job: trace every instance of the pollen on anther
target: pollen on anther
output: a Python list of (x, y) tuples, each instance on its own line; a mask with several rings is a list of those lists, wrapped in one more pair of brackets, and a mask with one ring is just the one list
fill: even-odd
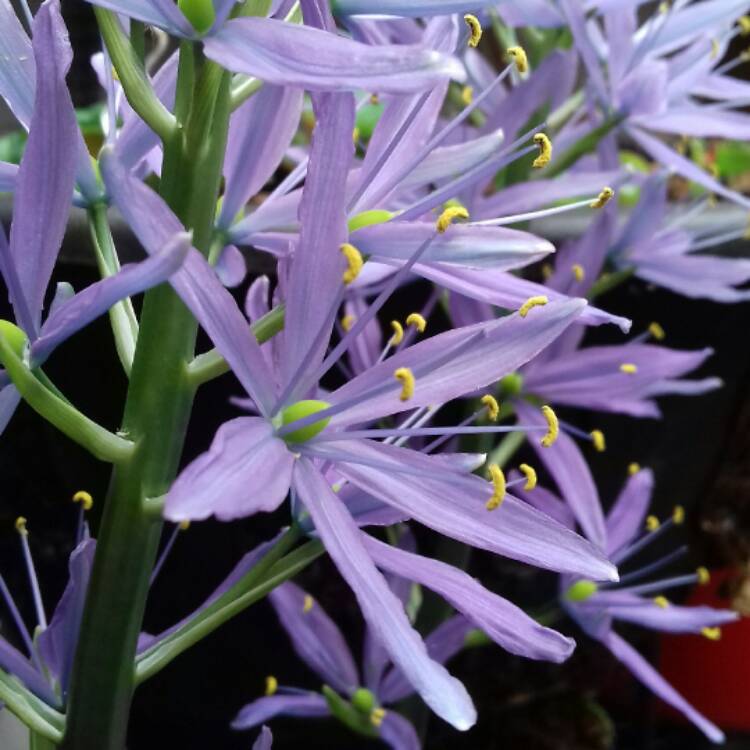
[(461, 102), (467, 106), (473, 102), (474, 93), (473, 86), (467, 85), (462, 88), (461, 93)]
[(602, 208), (612, 199), (614, 195), (614, 191), (611, 187), (605, 186), (600, 192), (596, 199), (589, 204), (591, 208), (596, 209)]
[(665, 596), (660, 595), (653, 598), (653, 603), (657, 606), (663, 609), (669, 608), (669, 601)]
[(685, 512), (684, 508), (680, 505), (676, 505), (673, 510), (672, 516), (672, 520), (674, 524), (679, 525), (683, 523), (685, 519)]
[(548, 136), (543, 133), (538, 133), (534, 135), (533, 140), (536, 145), (539, 149), (539, 154), (532, 163), (532, 167), (538, 169), (545, 167), (550, 162), (552, 155), (552, 144)]
[(519, 46), (511, 46), (506, 50), (507, 54), (514, 62), (519, 73), (523, 74), (528, 71), (528, 59), (525, 50)]
[(710, 59), (715, 59), (719, 57), (720, 51), (720, 46), (718, 40), (715, 38), (711, 38), (711, 50)]
[(741, 36), (746, 36), (750, 35), (750, 16), (744, 15), (737, 18), (737, 23), (739, 27)]
[(666, 334), (663, 327), (657, 322), (652, 322), (648, 327), (648, 331), (652, 337), (658, 341), (664, 340)]
[(720, 640), (721, 636), (721, 629), (717, 627), (705, 627), (701, 629), (701, 634), (708, 639), (714, 641)]
[(345, 284), (351, 284), (357, 277), (362, 269), (364, 262), (361, 254), (356, 247), (349, 243), (342, 243), (340, 250), (346, 259), (348, 266), (347, 270), (343, 274), (342, 278)]
[(188, 520), (183, 520), (179, 522), (178, 527), (181, 531), (186, 531), (190, 528), (191, 522)]
[(406, 401), (413, 397), (415, 386), (415, 379), (411, 370), (406, 367), (402, 367), (395, 370), (394, 374), (394, 378), (402, 384), (402, 390), (399, 397), (401, 401)]
[(549, 447), (554, 444), (559, 434), (559, 423), (556, 415), (552, 408), (547, 405), (543, 405), (541, 408), (542, 413), (547, 423), (548, 428), (547, 432), (541, 440), (540, 442), (543, 447)]
[(436, 223), (437, 231), (442, 234), (446, 232), (448, 228), (455, 220), (460, 218), (465, 219), (469, 219), (469, 212), (464, 206), (449, 206), (443, 210)]
[(75, 503), (80, 503), (85, 512), (91, 509), (93, 505), (93, 499), (90, 493), (82, 490), (78, 491), (73, 495), (72, 500)]
[(425, 331), (427, 323), (425, 318), (419, 313), (413, 312), (407, 316), (406, 321), (406, 325), (414, 327), (418, 333), (422, 333)]
[(658, 518), (654, 515), (648, 515), (645, 521), (646, 530), (650, 532), (654, 532), (659, 529), (660, 525)]
[(522, 488), (526, 491), (531, 491), (537, 486), (537, 474), (534, 468), (527, 464), (523, 463), (519, 465), (519, 469), (524, 475), (526, 479), (526, 482)]
[(620, 371), (626, 374), (636, 374), (638, 371), (638, 366), (632, 363), (624, 363), (620, 365)]
[(496, 464), (490, 464), (488, 468), (489, 477), (493, 485), (493, 493), (491, 497), (487, 502), (485, 506), (488, 511), (498, 508), (503, 502), (506, 492), (506, 481), (505, 476), (501, 468)]
[(380, 727), (386, 715), (385, 709), (381, 708), (374, 708), (370, 715), (370, 720), (374, 727)]
[(390, 324), (393, 330), (393, 335), (391, 336), (390, 343), (394, 346), (398, 346), (403, 340), (404, 336), (404, 332), (403, 327), (400, 322), (396, 320), (392, 320)]
[(707, 585), (710, 581), (710, 574), (707, 568), (703, 566), (699, 566), (696, 570), (697, 582), (701, 585)]
[(355, 127), (352, 132), (352, 139), (355, 144), (360, 140), (360, 129), (357, 127)]
[(641, 469), (640, 465), (636, 462), (631, 462), (628, 466), (628, 473), (631, 477), (632, 476), (638, 473)]
[(303, 614), (309, 613), (312, 609), (314, 605), (314, 601), (313, 597), (309, 594), (305, 594), (303, 602)]
[(522, 304), (518, 311), (519, 315), (524, 318), (525, 318), (530, 310), (535, 307), (545, 305), (549, 302), (547, 295), (538, 295), (529, 298)]
[(356, 320), (355, 316), (351, 314), (343, 316), (340, 322), (342, 329), (346, 332), (350, 331)]
[(276, 692), (278, 688), (278, 680), (272, 675), (266, 676), (265, 685), (265, 695), (268, 697), (273, 696)]
[(27, 524), (27, 520), (24, 516), (19, 516), (15, 522), (15, 528), (20, 534), (24, 536), (28, 535)]
[(476, 16), (472, 14), (464, 14), (464, 20), (468, 27), (470, 32), (470, 36), (468, 41), (468, 45), (473, 48), (477, 48), (482, 36), (482, 28), (481, 24)]
[(590, 432), (590, 437), (591, 437), (594, 448), (597, 452), (604, 452), (606, 449), (606, 442), (604, 434), (601, 430), (595, 429)]
[(491, 421), (497, 421), (499, 414), (499, 405), (495, 397), (490, 394), (486, 394), (480, 399), (487, 411), (487, 418)]
[(574, 277), (577, 282), (583, 282), (585, 278), (585, 270), (581, 264), (576, 263), (572, 265), (571, 269)]

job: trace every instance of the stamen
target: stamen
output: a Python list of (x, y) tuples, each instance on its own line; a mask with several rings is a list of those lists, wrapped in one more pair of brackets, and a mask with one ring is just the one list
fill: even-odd
[(436, 223), (436, 228), (439, 233), (445, 233), (450, 225), (458, 218), (469, 219), (469, 214), (466, 208), (462, 206), (450, 206), (441, 213)]
[(590, 437), (592, 441), (594, 447), (597, 452), (604, 452), (606, 449), (606, 443), (604, 434), (601, 430), (595, 429), (590, 432)]
[(340, 322), (342, 329), (346, 332), (348, 332), (356, 321), (356, 317), (354, 315), (350, 314), (343, 317)]
[(265, 696), (269, 697), (274, 695), (277, 691), (278, 687), (278, 682), (275, 676), (270, 675), (265, 678)]
[(532, 163), (532, 168), (540, 169), (546, 166), (550, 162), (552, 154), (552, 144), (548, 136), (543, 133), (538, 133), (534, 135), (533, 140), (535, 144), (539, 149), (540, 153)]
[(737, 18), (737, 24), (739, 27), (741, 37), (750, 35), (750, 16), (744, 15)]
[(407, 401), (414, 396), (415, 380), (412, 370), (406, 367), (400, 367), (394, 373), (394, 378), (401, 383), (402, 387), (401, 393), (399, 397), (401, 401)]
[(546, 281), (550, 279), (554, 273), (554, 270), (551, 264), (547, 263), (544, 263), (541, 268), (541, 273), (544, 280)]
[(697, 580), (700, 585), (707, 585), (710, 581), (710, 574), (707, 568), (703, 566), (699, 566), (696, 570)]
[(721, 629), (718, 627), (705, 627), (701, 629), (701, 634), (708, 639), (714, 641), (720, 640), (721, 636)]
[(309, 613), (312, 609), (314, 605), (314, 598), (309, 594), (304, 595), (303, 608), (303, 614)]
[(512, 60), (514, 62), (519, 73), (524, 74), (528, 71), (528, 59), (524, 49), (519, 46), (514, 46), (507, 48), (506, 53)]
[(343, 243), (339, 249), (345, 257), (348, 264), (348, 268), (343, 274), (342, 279), (346, 285), (351, 284), (357, 277), (362, 269), (364, 262), (361, 254), (358, 249), (349, 243)]
[(38, 625), (43, 629), (47, 629), (47, 621), (43, 605), (40, 588), (28, 540), (27, 520), (20, 515), (16, 520), (15, 527), (19, 534), (30, 584), (37, 617)]
[(654, 321), (648, 325), (648, 331), (655, 340), (660, 341), (665, 339), (666, 334), (663, 328), (659, 323)]
[(638, 473), (641, 469), (640, 465), (636, 462), (633, 462), (629, 464), (628, 469), (628, 473), (631, 477), (632, 476)]
[(467, 85), (462, 88), (461, 93), (461, 100), (463, 104), (467, 106), (471, 104), (473, 100), (473, 96), (474, 90), (472, 86)]
[(614, 191), (611, 187), (605, 186), (601, 191), (596, 199), (590, 203), (590, 207), (594, 209), (598, 209), (602, 208), (611, 200), (614, 195)]
[(386, 710), (382, 708), (375, 708), (370, 715), (370, 720), (372, 724), (376, 727), (380, 727), (386, 715)]
[(397, 346), (403, 341), (404, 335), (404, 331), (402, 326), (400, 322), (396, 320), (392, 320), (390, 324), (394, 332), (391, 338), (389, 343), (393, 346)]
[(493, 422), (497, 421), (499, 414), (499, 405), (495, 397), (490, 394), (485, 394), (480, 400), (482, 404), (486, 407), (488, 419)]
[(556, 414), (550, 406), (545, 405), (540, 408), (547, 423), (547, 432), (540, 442), (543, 447), (549, 447), (554, 444), (559, 434), (559, 423)]
[(685, 513), (684, 508), (680, 505), (676, 505), (673, 510), (672, 520), (675, 525), (679, 525), (683, 523), (685, 519)]
[(490, 464), (488, 468), (489, 477), (493, 485), (493, 493), (491, 497), (487, 502), (485, 507), (489, 512), (499, 507), (502, 503), (506, 493), (506, 480), (502, 469), (496, 464)]
[(370, 95), (369, 102), (371, 105), (375, 105), (379, 104), (379, 95), (376, 93), (374, 93)]
[[(631, 583), (647, 576), (669, 565), (685, 555), (688, 550), (687, 546), (683, 545), (656, 561), (646, 565), (622, 576), (618, 584), (620, 586)], [(645, 538), (650, 539), (650, 537)]]
[(657, 607), (664, 609), (668, 608), (670, 604), (669, 600), (665, 597), (661, 595), (654, 597), (653, 602)]
[(546, 305), (549, 301), (547, 295), (539, 295), (531, 297), (524, 302), (518, 311), (519, 315), (523, 318), (525, 318), (530, 310), (534, 307)]
[(190, 524), (189, 521), (182, 521), (175, 525), (165, 545), (154, 566), (149, 582), (149, 586), (153, 586), (163, 567), (171, 553), (180, 531), (188, 530)]
[(472, 14), (464, 14), (464, 20), (468, 27), (470, 32), (470, 36), (468, 42), (468, 46), (475, 48), (478, 46), (482, 36), (482, 27), (477, 17)]
[(4, 599), (11, 613), (12, 618), (27, 649), (34, 658), (36, 654), (31, 637), (24, 623), (20, 613), (3, 577), (0, 574), (0, 593)]
[(407, 326), (410, 326), (416, 329), (418, 333), (422, 333), (425, 331), (427, 323), (425, 318), (421, 314), (417, 312), (413, 312), (407, 316), (406, 321), (405, 320)]
[(660, 523), (658, 519), (655, 515), (648, 515), (645, 521), (645, 527), (648, 532), (653, 532), (657, 531), (660, 527)]
[(524, 475), (526, 479), (526, 482), (523, 488), (526, 491), (531, 491), (537, 486), (537, 475), (535, 469), (527, 464), (523, 463), (519, 465), (519, 469)]
[(178, 526), (181, 531), (185, 531), (189, 529), (191, 524), (192, 523), (188, 520), (183, 520), (178, 523)]
[(631, 363), (624, 363), (620, 365), (620, 371), (626, 374), (637, 374), (638, 368), (635, 364)]
[(83, 491), (78, 491), (74, 494), (72, 499), (74, 503), (80, 503), (83, 510), (87, 511), (91, 509), (93, 505), (93, 499), (89, 492)]
[(80, 503), (76, 532), (76, 547), (82, 541), (87, 534), (87, 526), (85, 520), (85, 513), (91, 509), (93, 505), (93, 499), (89, 492), (83, 491), (78, 491), (73, 495), (72, 500), (75, 503)]
[(571, 269), (574, 277), (577, 282), (583, 282), (585, 278), (585, 270), (581, 264), (576, 263), (572, 265)]
[(718, 40), (715, 38), (711, 38), (711, 53), (710, 55), (711, 59), (716, 59), (720, 52), (720, 48)]
[(360, 128), (355, 126), (352, 132), (352, 139), (355, 144), (359, 142), (360, 136)]

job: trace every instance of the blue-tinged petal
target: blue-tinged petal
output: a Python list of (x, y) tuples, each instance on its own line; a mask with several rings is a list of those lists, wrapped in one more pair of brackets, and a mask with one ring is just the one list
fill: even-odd
[(641, 533), (651, 500), (654, 482), (653, 472), (649, 469), (644, 469), (630, 476), (609, 512), (606, 519), (607, 537), (606, 552), (611, 555), (619, 551)]
[(71, 554), (69, 562), (69, 580), (47, 629), (42, 632), (38, 639), (39, 654), (44, 664), (60, 685), (64, 696), (68, 686), (74, 658), (90, 575), (93, 564), (96, 542), (92, 539), (86, 539), (77, 546)]
[(394, 750), (421, 750), (422, 744), (412, 723), (398, 713), (388, 710), (385, 715), (379, 729), (379, 733), (380, 739)]
[(36, 76), (33, 54), (30, 40), (20, 21), (10, 0), (0, 0), (0, 26), (4, 32), (0, 36), (0, 94), (18, 120), (27, 128), (32, 117)]
[(233, 115), (230, 126), (224, 170), (226, 186), (218, 225), (222, 228), (227, 228), (250, 198), (261, 189), (277, 169), (297, 129), (302, 109), (303, 93), (301, 89), (266, 84)]
[(0, 434), (3, 433), (14, 413), (21, 399), (20, 394), (14, 385), (10, 384), (6, 384), (0, 391)]
[(750, 116), (737, 111), (713, 109), (703, 106), (694, 106), (686, 105), (669, 107), (668, 112), (654, 116), (650, 116), (636, 123), (651, 130), (669, 134), (690, 136), (700, 138), (722, 138), (745, 141), (750, 140)]
[(347, 240), (345, 204), (346, 178), (353, 158), (354, 148), (351, 135), (354, 125), (354, 100), (352, 94), (322, 94), (312, 98), (317, 122), (313, 136), (308, 170), (299, 210), (301, 229), (285, 295), (286, 308), (281, 376), (286, 385), (302, 365), (313, 370), (321, 363), (328, 345), (335, 315), (334, 302), (342, 288), (342, 278), (346, 263), (339, 247)]
[(31, 320), (24, 320), (24, 313), (18, 321), (31, 337), (38, 331), (44, 297), (63, 237), (70, 209), (74, 183), (79, 132), (65, 77), (72, 59), (72, 54), (60, 15), (59, 7), (53, 3), (45, 3), (35, 16), (33, 46), (37, 77), (33, 112), (28, 139), (19, 170), (10, 235), (10, 261), (15, 267), (20, 290), (9, 289), (16, 309), (18, 294), (22, 294)]
[(162, 251), (137, 264), (127, 264), (116, 274), (91, 285), (57, 307), (49, 316), (42, 327), (40, 337), (32, 344), (31, 359), (35, 366), (41, 365), (57, 346), (76, 332), (104, 313), (121, 299), (144, 291), (166, 280), (180, 268), (191, 246), (189, 234), (182, 233), (175, 236)]
[(0, 192), (12, 193), (15, 189), (18, 171), (18, 165), (5, 162), (0, 162)]
[(277, 716), (290, 716), (304, 718), (315, 718), (329, 716), (328, 706), (324, 696), (311, 692), (307, 694), (288, 694), (278, 693), (274, 695), (260, 698), (242, 708), (231, 724), (232, 728), (238, 730), (249, 729)]
[[(511, 270), (530, 264), (554, 252), (554, 246), (546, 240), (529, 233), (504, 227), (464, 224), (452, 227), (450, 232), (438, 235), (432, 242), (422, 258), (425, 263), (439, 262), (474, 268), (492, 268), (496, 270)], [(418, 221), (402, 222), (397, 220), (362, 228), (352, 234), (351, 241), (362, 253), (382, 262), (408, 261), (424, 242), (435, 235), (435, 223)]]
[(484, 588), (478, 581), (459, 569), (438, 560), (427, 558), (387, 545), (363, 533), (362, 537), (368, 552), (380, 568), (410, 579), (438, 593), (482, 630), (500, 646), (514, 654), (531, 658), (562, 662), (570, 656), (575, 645), (573, 640), (543, 626), (509, 601)]
[(364, 440), (332, 443), (333, 448), (326, 451), (316, 448), (316, 454), (335, 462), (337, 470), (345, 477), (366, 491), (428, 527), (467, 544), (544, 568), (571, 573), (598, 580), (617, 579), (615, 568), (593, 544), (508, 493), (498, 509), (489, 512), (485, 506), (492, 493), (492, 485), (475, 475), (463, 476), (443, 469), (428, 456), (412, 450)]
[(311, 516), (328, 552), (342, 575), (354, 592), (369, 627), (388, 651), (393, 662), (401, 668), (413, 686), (432, 710), (459, 730), (466, 730), (476, 722), (476, 713), (470, 698), (463, 685), (449, 674), (445, 668), (429, 658), (424, 643), (409, 622), (404, 609), (372, 562), (360, 539), (360, 533), (344, 506), (317, 469), (307, 459), (300, 459), (295, 472), (295, 487)]
[(668, 68), (666, 63), (662, 61), (650, 61), (637, 66), (620, 83), (615, 93), (615, 102), (618, 106), (621, 114), (630, 117), (646, 118), (644, 122), (659, 118), (661, 113), (666, 109), (667, 99)]
[(216, 34), (205, 40), (204, 49), (207, 56), (231, 71), (255, 76), (273, 84), (302, 87), (319, 91), (337, 91), (361, 89), (379, 92), (405, 93), (425, 89), (448, 77), (461, 80), (464, 74), (462, 66), (454, 59), (418, 45), (366, 45), (326, 31), (270, 19), (244, 18), (229, 21)]
[(282, 625), (291, 639), (296, 653), (327, 684), (339, 692), (349, 695), (359, 686), (359, 677), (352, 655), (340, 630), (317, 601), (294, 583), (286, 582), (269, 593), (269, 599), (275, 610)]
[(0, 668), (19, 679), (28, 689), (51, 706), (59, 706), (59, 701), (49, 684), (28, 659), (3, 639), (0, 637)]
[[(349, 351), (349, 357), (353, 372), (358, 374), (373, 366), (377, 361), (383, 349), (383, 339), (381, 327), (377, 319), (373, 319), (365, 327), (361, 334), (357, 337)], [(344, 304), (344, 314), (355, 321), (366, 311), (367, 305), (363, 297), (354, 294)]]
[(712, 742), (719, 743), (724, 742), (724, 736), (720, 729), (698, 712), (627, 642), (611, 630), (601, 640), (618, 660), (622, 662), (633, 674), (637, 679), (660, 698), (683, 714), (705, 734)]
[[(544, 487), (537, 485), (532, 490), (526, 491), (522, 487), (514, 487), (514, 492), (533, 507), (555, 520), (564, 526), (573, 529), (576, 523), (575, 517), (570, 507), (562, 500), (552, 492)], [(513, 470), (508, 473), (508, 481), (521, 479), (520, 472)]]
[(172, 486), (165, 500), (164, 517), (172, 521), (201, 520), (213, 515), (222, 520), (230, 520), (255, 514), (260, 511), (271, 512), (283, 502), (289, 489), (294, 457), (281, 439), (275, 437), (273, 428), (267, 420), (251, 417), (240, 417), (225, 423), (218, 430), (209, 450), (197, 458), (182, 471)]
[(253, 746), (252, 750), (271, 750), (273, 742), (273, 737), (271, 731), (268, 727), (263, 726), (261, 732)]
[[(191, 249), (180, 271), (171, 276), (170, 282), (183, 301), (206, 331), (237, 377), (261, 410), (270, 409), (273, 400), (274, 380), (258, 343), (250, 333), (246, 320), (229, 292), (224, 288), (214, 272), (200, 253)], [(104, 148), (100, 156), (100, 168), (111, 199), (148, 253), (153, 254), (162, 249), (175, 235), (184, 231), (184, 227), (161, 198), (124, 168), (109, 148)]]
[[(190, 37), (195, 33), (192, 27), (179, 10), (176, 3), (170, 3), (170, 0), (87, 0), (91, 3), (131, 18), (160, 28), (176, 36)], [(169, 3), (173, 6), (174, 10), (168, 8)]]
[(347, 16), (368, 15), (387, 16), (422, 17), (437, 15), (444, 15), (472, 11), (495, 4), (489, 0), (413, 0), (409, 2), (405, 0), (333, 0), (332, 9), (336, 15)]
[[(555, 481), (563, 498), (571, 508), (586, 537), (598, 547), (604, 550), (606, 543), (606, 533), (604, 516), (595, 483), (583, 455), (573, 439), (561, 431), (553, 445), (546, 447), (538, 445), (538, 441), (530, 441), (537, 455)], [(522, 401), (515, 404), (519, 421), (523, 424), (537, 424), (543, 427), (546, 423), (541, 412)]]
[(223, 285), (229, 288), (235, 287), (243, 282), (247, 274), (247, 269), (244, 256), (235, 245), (226, 245), (222, 251), (214, 267), (217, 275)]

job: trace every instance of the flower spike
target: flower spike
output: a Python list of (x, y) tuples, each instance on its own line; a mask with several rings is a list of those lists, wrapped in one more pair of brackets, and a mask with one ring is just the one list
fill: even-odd
[(549, 300), (545, 294), (531, 297), (524, 302), (518, 311), (521, 317), (525, 318), (530, 310), (534, 307), (539, 306), (543, 306), (547, 304)]
[(554, 444), (559, 434), (559, 423), (556, 414), (548, 404), (541, 407), (542, 414), (547, 422), (548, 430), (540, 442), (543, 447), (549, 447)]
[(529, 67), (528, 64), (528, 59), (525, 50), (519, 46), (513, 46), (506, 50), (507, 54), (514, 62), (519, 73), (523, 74), (527, 72)]
[(611, 187), (605, 186), (601, 191), (596, 199), (589, 204), (591, 208), (596, 209), (602, 208), (611, 200), (614, 195), (614, 191)]
[(541, 132), (534, 135), (533, 140), (540, 152), (536, 159), (532, 162), (532, 167), (538, 169), (545, 167), (550, 162), (552, 155), (552, 144), (548, 136), (544, 133)]
[(342, 277), (345, 284), (349, 285), (356, 279), (362, 269), (364, 262), (361, 254), (356, 247), (349, 243), (342, 243), (340, 250), (346, 259), (348, 266)]
[(485, 508), (490, 511), (494, 510), (502, 504), (506, 493), (506, 481), (505, 476), (501, 468), (496, 464), (490, 464), (488, 468), (488, 472), (493, 485), (493, 493), (491, 497), (487, 502)]
[(487, 410), (487, 418), (493, 422), (497, 421), (499, 414), (499, 405), (495, 397), (490, 394), (485, 394), (480, 400)]
[(482, 36), (482, 27), (477, 17), (472, 14), (464, 14), (464, 20), (468, 27), (470, 32), (470, 36), (468, 41), (468, 45), (473, 48), (477, 48)]
[(400, 396), (400, 401), (407, 401), (414, 396), (415, 379), (411, 369), (404, 367), (400, 367), (394, 373), (394, 378), (402, 384), (402, 390)]
[(446, 232), (449, 226), (458, 218), (469, 219), (469, 214), (467, 209), (462, 206), (449, 206), (441, 213), (436, 223), (437, 231), (442, 234)]

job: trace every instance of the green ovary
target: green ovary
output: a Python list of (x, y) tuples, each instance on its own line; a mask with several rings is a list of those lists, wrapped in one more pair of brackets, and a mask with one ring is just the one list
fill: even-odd
[(23, 355), (27, 341), (27, 337), (23, 330), (11, 322), (4, 320), (0, 320), (0, 334), (6, 341), (17, 356), (21, 358)]
[[(281, 413), (281, 425), (285, 426), (329, 408), (330, 404), (321, 400), (301, 400), (285, 408)], [(328, 425), (330, 418), (324, 418), (319, 421), (310, 424), (283, 436), (287, 442), (296, 443), (306, 442), (316, 436)]]
[(178, 6), (195, 30), (199, 33), (205, 33), (210, 29), (215, 20), (215, 12), (212, 0), (178, 0)]

